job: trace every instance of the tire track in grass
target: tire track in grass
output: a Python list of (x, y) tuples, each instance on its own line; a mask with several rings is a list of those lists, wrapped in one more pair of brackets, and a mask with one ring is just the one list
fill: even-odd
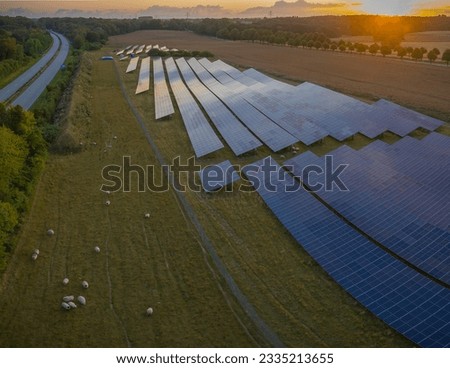
[[(174, 189), (173, 191), (175, 198), (190, 221), (197, 231), (200, 238), (199, 244), (204, 252), (207, 252), (215, 267), (225, 281), (234, 296), (241, 307), (268, 343), (274, 347), (286, 347), (280, 339), (259, 315), (253, 306), (236, 283), (218, 254), (195, 213), (184, 194)], [(119, 71), (116, 61), (114, 59), (114, 66), (117, 78), (121, 91), (131, 110), (145, 137), (161, 166), (165, 165), (165, 161), (157, 146), (151, 137), (139, 112), (131, 100), (127, 92)], [(165, 169), (164, 172), (168, 176), (169, 182), (173, 184), (173, 175)], [(205, 254), (206, 263), (214, 276), (215, 273), (209, 262)]]
[(125, 325), (122, 320), (118, 315), (114, 307), (113, 301), (112, 290), (112, 283), (110, 275), (109, 262), (109, 242), (111, 235), (112, 225), (110, 213), (109, 208), (107, 208), (108, 230), (108, 234), (105, 242), (106, 256), (106, 270), (108, 283), (110, 308), (112, 311), (114, 316), (121, 327), (123, 331), (124, 337), (128, 348), (132, 348)]

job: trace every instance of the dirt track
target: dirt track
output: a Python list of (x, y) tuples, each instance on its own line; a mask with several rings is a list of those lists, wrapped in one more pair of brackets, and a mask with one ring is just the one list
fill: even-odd
[(297, 48), (281, 47), (238, 41), (229, 41), (200, 36), (190, 32), (164, 31), (141, 31), (123, 35), (110, 37), (110, 46), (123, 47), (132, 43), (165, 45), (170, 48), (212, 51), (216, 57), (232, 64), (244, 67), (253, 67), (266, 73), (296, 82), (308, 81), (365, 99), (373, 100), (385, 98), (414, 109), (438, 117), (450, 123), (450, 94), (448, 93), (450, 84), (450, 67), (440, 66), (386, 58), (327, 51), (320, 51)]

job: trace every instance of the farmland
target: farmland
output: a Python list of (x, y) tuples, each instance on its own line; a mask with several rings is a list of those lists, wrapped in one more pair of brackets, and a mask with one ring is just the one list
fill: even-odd
[[(171, 120), (154, 121), (153, 91), (134, 96), (137, 74), (125, 74), (126, 63), (99, 61), (101, 56), (130, 43), (159, 43), (173, 47), (211, 51), (219, 58), (239, 66), (253, 67), (292, 82), (307, 80), (368, 100), (383, 97), (448, 121), (448, 72), (445, 68), (369, 58), (214, 39), (187, 33), (163, 31), (145, 31), (111, 38), (109, 45), (102, 50), (84, 54), (60, 137), (56, 145), (59, 149), (51, 154), (34, 197), (33, 206), (23, 226), (11, 264), (3, 278), (1, 294), (0, 347), (84, 346), (95, 347), (244, 347), (269, 346), (268, 342), (228, 286), (204, 246), (203, 241), (174, 190), (161, 193), (131, 191), (108, 194), (100, 191), (102, 167), (111, 164), (120, 164), (123, 156), (131, 156), (133, 164), (155, 166), (154, 182), (162, 182), (161, 164), (145, 137), (148, 132), (166, 163), (179, 156), (185, 161), (192, 156), (192, 149), (178, 110)], [(211, 194), (189, 192), (181, 194), (191, 207), (230, 275), (262, 319), (287, 347), (411, 347), (411, 343), (368, 312), (329, 277), (295, 241), (270, 212), (256, 193), (234, 191)], [(271, 153), (266, 147), (254, 153), (237, 158), (226, 148), (198, 161), (203, 166), (230, 158), (236, 164), (248, 164)], [(86, 295), (88, 305), (68, 312), (59, 309), (62, 295)], [(315, 153), (323, 154), (338, 146), (338, 141), (328, 138), (311, 148)], [(359, 135), (345, 143), (354, 148), (365, 146), (370, 140)], [(126, 100), (127, 94), (144, 122), (144, 127), (139, 126)], [(425, 72), (433, 88), (417, 85), (417, 78)], [(39, 259), (33, 263), (30, 257), (34, 248), (40, 248)], [(80, 285), (83, 279), (89, 280), (90, 288), (84, 291)], [(144, 314), (149, 305), (155, 309), (151, 319)], [(383, 139), (390, 142), (397, 140), (395, 136), (386, 133)], [(51, 226), (56, 235), (50, 238), (45, 232)], [(65, 287), (61, 282), (65, 276), (71, 280)], [(125, 87), (125, 97), (119, 88), (122, 81)], [(101, 248), (99, 255), (94, 252), (94, 245)], [(298, 144), (301, 153), (308, 147)], [(287, 151), (280, 153), (289, 157), (293, 154)], [(148, 211), (151, 219), (143, 218)]]

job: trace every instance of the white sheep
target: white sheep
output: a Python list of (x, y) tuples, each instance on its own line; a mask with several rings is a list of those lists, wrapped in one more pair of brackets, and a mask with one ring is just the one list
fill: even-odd
[(82, 283), (82, 287), (86, 289), (89, 288), (89, 285), (87, 281), (83, 281)]
[(73, 301), (74, 300), (74, 296), (72, 295), (68, 296), (64, 296), (63, 298), (63, 301), (68, 303)]
[(63, 281), (63, 285), (67, 285), (69, 283), (69, 279), (68, 278), (64, 278)]
[(100, 253), (100, 248), (97, 246), (96, 245), (94, 249), (96, 253)]
[(147, 219), (150, 218), (150, 213), (145, 213), (144, 217)]
[(71, 308), (69, 304), (65, 302), (62, 302), (61, 305), (62, 308), (66, 310), (70, 310)]
[(108, 190), (104, 192), (107, 194), (108, 195), (112, 194), (111, 193), (111, 191)]
[(114, 136), (113, 139), (117, 139), (117, 136)]
[(33, 253), (31, 257), (34, 262), (37, 258), (38, 256), (38, 254), (34, 253)]
[(108, 200), (104, 203), (108, 206), (111, 204), (110, 200)]
[(39, 255), (40, 253), (39, 249), (35, 249), (34, 252), (35, 254)]
[(68, 305), (71, 307), (69, 308), (76, 309), (77, 307), (77, 306), (73, 301), (69, 301), (71, 302), (68, 302)]
[(153, 309), (154, 308), (151, 307), (147, 308), (146, 312), (147, 316), (151, 316), (153, 313)]
[(78, 302), (82, 305), (86, 305), (86, 301), (85, 297), (81, 296), (78, 296), (77, 301), (78, 299)]
[(48, 229), (47, 233), (49, 236), (53, 236), (55, 233), (53, 229)]

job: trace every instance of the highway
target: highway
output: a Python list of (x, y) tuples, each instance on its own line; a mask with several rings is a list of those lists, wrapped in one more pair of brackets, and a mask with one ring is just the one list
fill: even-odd
[(52, 32), (58, 36), (61, 42), (61, 46), (58, 53), (54, 59), (46, 69), (42, 73), (36, 80), (34, 80), (30, 86), (11, 103), (14, 105), (20, 105), (25, 109), (29, 109), (34, 103), (45, 89), (47, 85), (51, 82), (58, 72), (63, 64), (68, 55), (69, 49), (69, 43), (67, 39), (60, 34)]
[(53, 42), (51, 47), (48, 52), (41, 57), (36, 63), (6, 86), (2, 89), (0, 89), (0, 101), (5, 101), (15, 94), (37, 74), (40, 70), (44, 68), (57, 52), (59, 48), (60, 44), (60, 40), (54, 33), (50, 32)]

